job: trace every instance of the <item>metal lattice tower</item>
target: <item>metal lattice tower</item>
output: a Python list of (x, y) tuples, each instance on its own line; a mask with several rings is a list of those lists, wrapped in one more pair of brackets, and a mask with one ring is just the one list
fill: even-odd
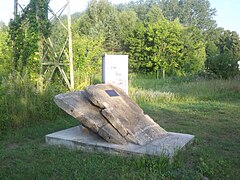
[[(58, 70), (63, 80), (70, 90), (74, 90), (74, 77), (73, 60), (72, 43), (71, 20), (70, 0), (65, 0), (66, 4), (62, 8), (56, 12), (53, 11), (49, 4), (51, 0), (46, 0), (47, 6), (47, 13), (46, 15), (52, 24), (58, 24), (63, 28), (61, 29), (65, 34), (65, 40), (57, 44), (53, 41), (51, 36), (49, 37), (44, 37), (44, 35), (39, 35), (38, 49), (40, 56), (40, 74), (39, 72), (40, 80), (40, 88), (42, 89), (44, 84), (49, 83), (53, 77), (53, 76)], [(18, 15), (20, 16), (20, 20), (25, 18), (29, 10), (29, 4), (23, 8), (19, 1), (21, 0), (14, 0), (14, 19)], [(67, 15), (67, 21), (68, 22), (64, 23), (61, 17), (65, 10)], [(38, 22), (39, 18), (38, 14), (41, 10), (36, 3), (36, 19)]]

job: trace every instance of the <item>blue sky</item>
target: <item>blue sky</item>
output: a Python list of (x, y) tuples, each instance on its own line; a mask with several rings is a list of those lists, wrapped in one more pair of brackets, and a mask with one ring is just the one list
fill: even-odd
[(223, 29), (228, 29), (233, 31), (237, 31), (240, 36), (240, 0), (210, 0), (211, 6), (212, 8), (216, 8), (217, 12), (217, 16), (214, 18), (217, 22), (218, 26), (225, 28)]
[[(219, 27), (223, 27), (224, 29), (228, 29), (232, 31), (237, 31), (240, 36), (240, 0), (209, 0), (212, 8), (216, 8), (217, 10), (217, 16), (213, 18), (216, 20)], [(13, 12), (13, 4), (14, 0), (0, 0), (0, 21), (3, 21), (7, 23), (12, 16)], [(81, 11), (85, 9), (89, 0), (71, 0), (72, 4), (72, 12)], [(53, 2), (51, 7), (56, 7), (58, 10), (57, 6), (61, 8), (61, 4), (65, 4), (66, 0), (52, 0), (52, 2)], [(114, 3), (126, 2), (129, 0), (109, 0)], [(30, 1), (28, 0), (19, 0), (20, 4), (25, 4), (25, 5)]]

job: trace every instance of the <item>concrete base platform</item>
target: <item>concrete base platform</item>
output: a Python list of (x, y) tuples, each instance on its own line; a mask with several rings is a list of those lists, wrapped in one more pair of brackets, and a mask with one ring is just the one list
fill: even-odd
[(134, 144), (120, 145), (115, 144), (111, 144), (106, 141), (96, 134), (89, 131), (85, 128), (81, 126), (78, 126), (56, 132), (45, 136), (46, 142), (49, 145), (54, 145), (66, 147), (71, 149), (82, 150), (89, 152), (93, 152), (95, 151), (114, 154), (127, 155), (133, 154), (142, 155), (149, 155), (173, 157), (176, 151), (181, 149), (193, 140), (194, 136), (193, 135), (177, 133), (169, 132), (167, 136), (156, 140), (146, 145), (142, 146)]

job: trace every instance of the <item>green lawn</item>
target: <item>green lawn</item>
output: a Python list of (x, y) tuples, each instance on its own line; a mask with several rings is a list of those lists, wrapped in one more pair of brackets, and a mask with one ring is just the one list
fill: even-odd
[(56, 121), (47, 121), (39, 122), (30, 126), (19, 129), (14, 129), (1, 135), (0, 144), (0, 179), (112, 179), (134, 179), (138, 178), (151, 179), (200, 179), (205, 176), (211, 179), (240, 179), (240, 114), (240, 82), (236, 80), (222, 80), (198, 81), (173, 79), (157, 80), (142, 78), (132, 77), (130, 81), (130, 96), (144, 109), (145, 113), (149, 115), (166, 130), (176, 132), (194, 134), (195, 138), (194, 142), (185, 150), (178, 153), (175, 157), (173, 163), (169, 164), (167, 159), (162, 157), (132, 157), (112, 156), (96, 153), (89, 153), (78, 151), (74, 151), (63, 148), (59, 148), (45, 145), (44, 136), (47, 134), (58, 130), (77, 125), (77, 121), (62, 113)]

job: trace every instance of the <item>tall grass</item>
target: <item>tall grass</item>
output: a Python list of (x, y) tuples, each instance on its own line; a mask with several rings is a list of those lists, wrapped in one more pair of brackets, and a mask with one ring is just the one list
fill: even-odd
[[(197, 102), (205, 100), (229, 101), (233, 100), (236, 101), (240, 101), (240, 85), (239, 80), (195, 80), (192, 78), (169, 78), (156, 80), (152, 77), (141, 75), (141, 78), (135, 75), (130, 75), (130, 86), (129, 93), (132, 99), (139, 103), (153, 103), (157, 104), (165, 102)], [(38, 89), (28, 75), (21, 75), (17, 73), (13, 73), (1, 80), (0, 89), (0, 133), (10, 128), (15, 128), (25, 126), (34, 123), (38, 123), (51, 120), (55, 120), (62, 111), (53, 103), (53, 96), (64, 91), (61, 87), (56, 85), (46, 88), (43, 93), (39, 92)], [(92, 83), (100, 83), (99, 77), (96, 77), (97, 81)], [(82, 88), (90, 84), (89, 83), (84, 84)]]
[(227, 80), (203, 80), (205, 79), (196, 80), (183, 78), (173, 79), (169, 78), (156, 80), (152, 78), (142, 76), (140, 80), (138, 77), (131, 77), (130, 95), (135, 101), (139, 102), (146, 102), (157, 103), (173, 101), (182, 102), (193, 102), (205, 100), (230, 101), (233, 100), (240, 100), (240, 81), (235, 79)]
[(163, 92), (155, 90), (147, 90), (139, 88), (130, 88), (129, 93), (132, 99), (138, 102), (152, 103), (161, 102), (168, 102), (176, 100), (176, 97), (174, 93), (170, 92)]
[(56, 106), (53, 102), (53, 98), (55, 94), (56, 94), (58, 90), (54, 88), (48, 88), (43, 92), (39, 92), (37, 88), (28, 75), (24, 75), (22, 76), (18, 73), (13, 73), (7, 77), (2, 79), (0, 86), (0, 134), (8, 129), (21, 127), (32, 124), (36, 124), (42, 122), (56, 119), (57, 115), (62, 112)]
[[(56, 79), (56, 82), (45, 86), (46, 86), (43, 91), (39, 91), (39, 89), (36, 82), (32, 80), (30, 75), (28, 74), (21, 75), (21, 74), (17, 72), (13, 72), (7, 76), (1, 78), (0, 83), (0, 134), (7, 131), (8, 129), (12, 129), (43, 122), (54, 120), (60, 116), (64, 114), (55, 104), (53, 101), (54, 95), (68, 91), (67, 87), (63, 86), (62, 82), (58, 79)], [(97, 75), (90, 77), (76, 75), (76, 89), (82, 89), (91, 84), (95, 84), (100, 82), (100, 77)]]

